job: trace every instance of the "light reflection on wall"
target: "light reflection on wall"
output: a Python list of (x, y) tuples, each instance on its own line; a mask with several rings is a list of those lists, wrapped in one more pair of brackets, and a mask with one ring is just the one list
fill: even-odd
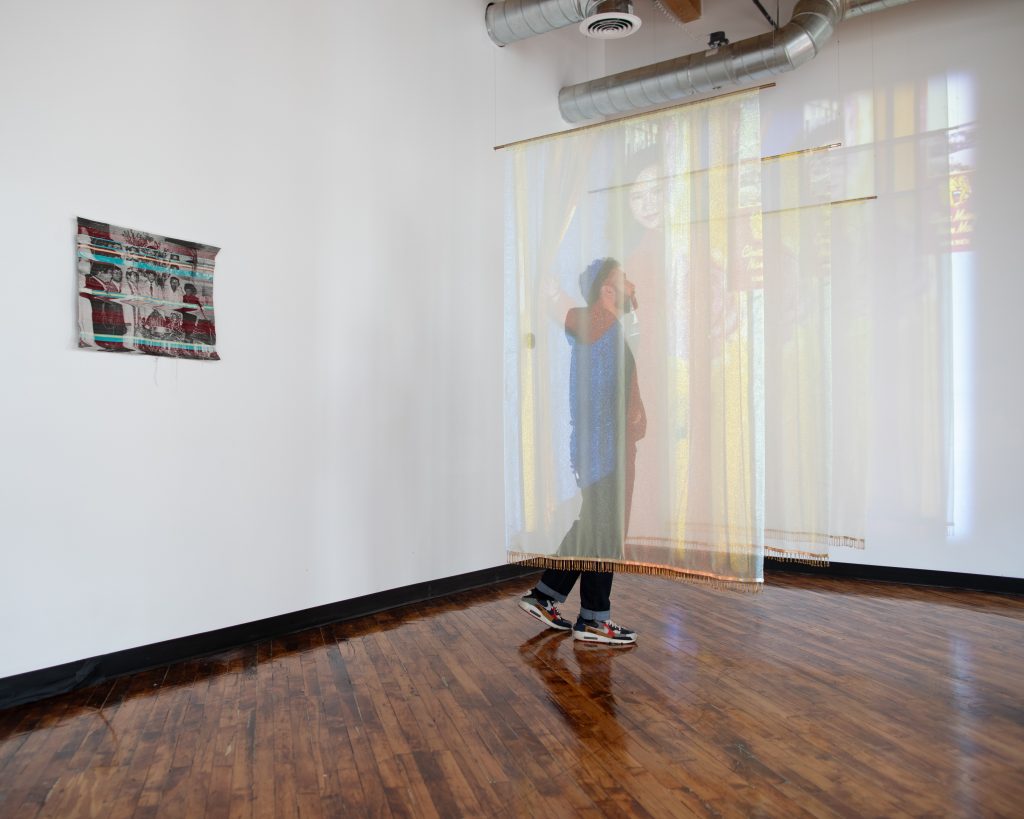
[(974, 469), (973, 452), (974, 418), (973, 348), (975, 295), (975, 252), (972, 244), (974, 223), (973, 183), (975, 128), (975, 101), (971, 77), (956, 73), (947, 78), (949, 140), (950, 208), (950, 225), (952, 265), (951, 305), (953, 426), (953, 464), (950, 538), (956, 541), (970, 536), (972, 528)]

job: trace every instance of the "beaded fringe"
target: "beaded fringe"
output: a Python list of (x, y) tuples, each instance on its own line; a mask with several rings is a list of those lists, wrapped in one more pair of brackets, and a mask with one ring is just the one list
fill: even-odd
[(783, 553), (775, 554), (766, 548), (765, 559), (781, 562), (801, 563), (814, 566), (825, 567), (830, 565), (828, 557), (814, 556), (802, 553)]
[[(865, 539), (841, 535), (807, 532), (797, 532), (774, 529), (766, 529), (764, 534), (766, 541), (772, 541), (786, 543), (812, 543), (831, 548), (851, 548), (863, 550), (865, 546)], [(796, 550), (782, 549), (787, 552)], [(770, 548), (780, 548), (778, 547), (766, 547)]]
[[(830, 565), (828, 552), (834, 548), (851, 548), (864, 550), (865, 546), (864, 538), (808, 532), (794, 532), (783, 530), (770, 529), (765, 531), (766, 544), (764, 554), (765, 558), (778, 561), (800, 563), (814, 566), (825, 567)], [(821, 546), (821, 550), (809, 551), (772, 545), (772, 542), (787, 544), (815, 544)]]
[(576, 571), (617, 572), (640, 575), (661, 577), (722, 590), (757, 593), (762, 590), (763, 582), (723, 578), (660, 565), (602, 559), (545, 557), (521, 552), (508, 552), (508, 562), (528, 566)]

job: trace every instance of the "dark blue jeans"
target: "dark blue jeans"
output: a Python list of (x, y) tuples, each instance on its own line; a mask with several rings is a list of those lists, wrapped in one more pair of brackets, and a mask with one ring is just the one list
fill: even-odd
[[(621, 559), (623, 538), (628, 516), (631, 470), (619, 469), (582, 489), (581, 507), (579, 516), (565, 536), (558, 551), (559, 557), (568, 557)], [(536, 589), (562, 603), (580, 578), (581, 616), (586, 619), (604, 620), (610, 618), (610, 594), (613, 578), (613, 572), (603, 572), (555, 569), (546, 569)]]
[(614, 576), (612, 572), (577, 571), (556, 569), (547, 569), (537, 584), (536, 589), (560, 602), (564, 601), (579, 578), (581, 602), (580, 616), (586, 619), (602, 620), (610, 618), (610, 593)]

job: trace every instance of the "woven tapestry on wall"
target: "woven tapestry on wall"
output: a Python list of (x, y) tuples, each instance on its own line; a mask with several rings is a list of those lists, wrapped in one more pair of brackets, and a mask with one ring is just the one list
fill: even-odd
[(79, 217), (77, 221), (77, 272), (79, 299), (79, 347), (117, 352), (130, 352), (178, 358), (217, 360), (213, 294), (214, 263), (219, 248), (86, 219)]

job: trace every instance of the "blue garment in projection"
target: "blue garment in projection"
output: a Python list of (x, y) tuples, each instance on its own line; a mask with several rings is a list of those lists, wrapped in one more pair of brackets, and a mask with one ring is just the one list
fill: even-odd
[(631, 352), (625, 343), (621, 325), (617, 320), (606, 321), (592, 309), (576, 308), (569, 311), (566, 320), (566, 334), (571, 347), (570, 374), (570, 461), (581, 487), (591, 486), (624, 466), (627, 442), (626, 413), (635, 374), (635, 363)]

